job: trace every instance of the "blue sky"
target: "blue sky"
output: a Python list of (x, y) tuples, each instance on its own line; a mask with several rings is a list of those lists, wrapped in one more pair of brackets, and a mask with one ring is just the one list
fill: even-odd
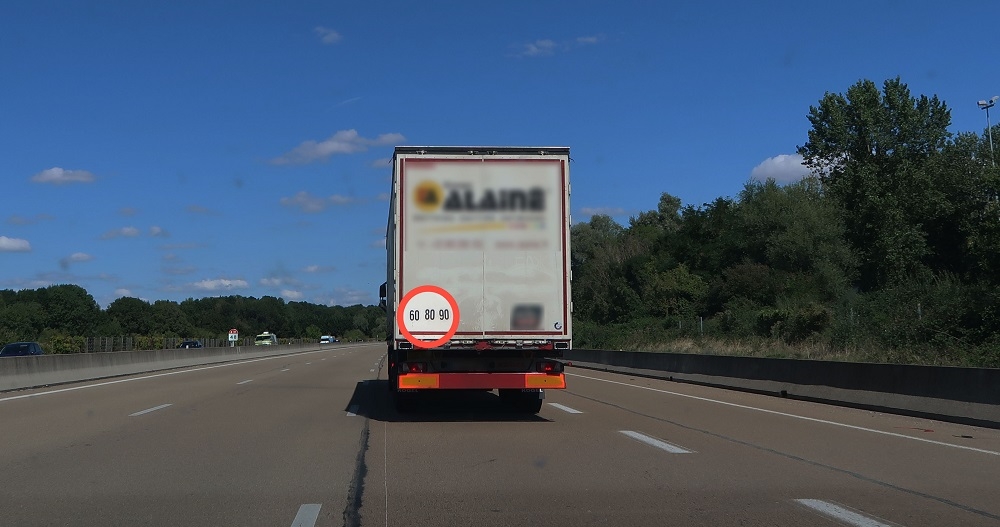
[(808, 108), (828, 92), (842, 92), (858, 80), (901, 76), (915, 94), (937, 94), (952, 107), (953, 132), (985, 129), (985, 117), (974, 102), (1000, 93), (1000, 72), (993, 57), (999, 20), (982, 2), (626, 2), (412, 2), (76, 1), (12, 0), (0, 3), (0, 177), (4, 197), (0, 220), (0, 288), (21, 289), (71, 282), (87, 288), (103, 307), (122, 294), (152, 300), (236, 294), (335, 304), (374, 303), (385, 272), (383, 242), (390, 169), (386, 163), (394, 145), (564, 145), (572, 148), (572, 211), (576, 222), (602, 211), (625, 223), (630, 215), (654, 208), (663, 190), (695, 205), (738, 193), (750, 176), (792, 179), (800, 169), (790, 155), (806, 140)]

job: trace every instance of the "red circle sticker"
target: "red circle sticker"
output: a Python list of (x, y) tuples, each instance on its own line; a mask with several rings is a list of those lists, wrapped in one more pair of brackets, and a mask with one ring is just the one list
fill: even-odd
[[(400, 333), (414, 346), (425, 349), (440, 346), (448, 342), (454, 335), (458, 329), (460, 317), (457, 303), (453, 296), (441, 287), (430, 285), (422, 285), (411, 290), (401, 299), (396, 314), (396, 322)], [(443, 335), (432, 341), (420, 340), (416, 335)]]

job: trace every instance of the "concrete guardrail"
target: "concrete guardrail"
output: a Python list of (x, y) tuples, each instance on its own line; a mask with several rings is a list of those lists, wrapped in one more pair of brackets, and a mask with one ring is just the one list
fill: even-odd
[(12, 357), (0, 358), (0, 392), (28, 388), (188, 367), (325, 349), (343, 345), (300, 344), (296, 345), (232, 347), (188, 349), (174, 349), (143, 351), (86, 353), (80, 354), (59, 354), (23, 357)]
[(740, 390), (899, 414), (995, 428), (1000, 428), (1000, 369), (883, 364), (651, 352), (624, 352), (593, 350), (573, 350), (565, 354), (565, 359), (580, 367)]

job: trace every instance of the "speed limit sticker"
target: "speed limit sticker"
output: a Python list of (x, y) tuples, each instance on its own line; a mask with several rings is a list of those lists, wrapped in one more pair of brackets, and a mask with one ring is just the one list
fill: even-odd
[[(457, 302), (445, 289), (431, 285), (423, 285), (411, 290), (401, 299), (396, 314), (396, 322), (401, 334), (413, 345), (420, 348), (430, 348), (439, 346), (449, 341), (458, 329), (460, 316)], [(416, 335), (436, 337), (441, 336), (432, 341), (420, 340)]]

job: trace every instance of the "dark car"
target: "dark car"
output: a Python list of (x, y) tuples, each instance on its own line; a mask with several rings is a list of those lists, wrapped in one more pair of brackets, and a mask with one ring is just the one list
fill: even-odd
[(203, 347), (202, 343), (197, 340), (185, 340), (181, 344), (177, 346), (178, 349), (201, 348)]
[(5, 345), (0, 350), (0, 357), (26, 356), (37, 355), (43, 355), (44, 353), (41, 346), (36, 342), (16, 342)]

